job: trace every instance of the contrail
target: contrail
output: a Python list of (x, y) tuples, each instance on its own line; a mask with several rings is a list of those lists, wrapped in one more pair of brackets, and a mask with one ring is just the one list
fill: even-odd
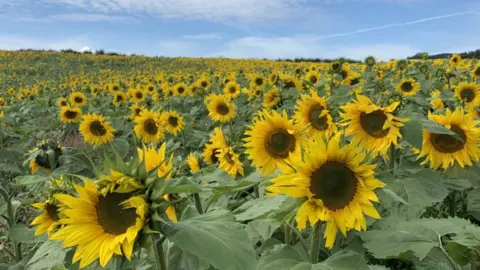
[(417, 20), (401, 23), (388, 24), (380, 26), (368, 28), (361, 29), (356, 31), (342, 33), (332, 34), (321, 36), (316, 37), (316, 39), (325, 39), (335, 37), (339, 37), (351, 35), (361, 33), (374, 31), (381, 30), (389, 28), (405, 26), (415, 24), (422, 23), (430, 21), (442, 19), (464, 15), (471, 14), (480, 14), (480, 12), (472, 11), (468, 11), (464, 12), (450, 14), (432, 17)]

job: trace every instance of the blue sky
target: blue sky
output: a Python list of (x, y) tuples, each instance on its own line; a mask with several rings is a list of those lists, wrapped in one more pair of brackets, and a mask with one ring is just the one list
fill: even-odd
[(71, 48), (78, 50), (87, 48), (155, 56), (221, 56), (239, 58), (279, 58), (310, 57), (331, 58), (343, 56), (358, 59), (371, 55), (383, 60), (406, 57), (420, 51), (426, 51), (430, 53), (453, 52), (480, 49), (480, 0), (0, 0), (0, 49), (34, 48), (59, 49)]

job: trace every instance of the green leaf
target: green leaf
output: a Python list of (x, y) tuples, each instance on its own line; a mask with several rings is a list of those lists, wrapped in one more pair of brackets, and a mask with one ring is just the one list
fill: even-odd
[(189, 178), (185, 177), (181, 177), (181, 178), (169, 180), (170, 181), (166, 181), (166, 186), (164, 192), (164, 193), (168, 194), (179, 193), (198, 193), (207, 190), (207, 188), (190, 180)]
[(387, 188), (383, 188), (382, 191), (384, 192), (395, 200), (395, 201), (400, 202), (403, 204), (408, 205), (408, 202), (406, 201), (391, 190)]
[(468, 211), (480, 211), (480, 187), (477, 187), (472, 190), (468, 192), (467, 199), (467, 207)]
[(35, 229), (26, 227), (25, 225), (21, 224), (17, 224), (10, 228), (9, 231), (9, 238), (14, 241), (19, 242), (29, 242), (35, 239), (34, 232), (35, 234)]
[(257, 220), (254, 220), (246, 225), (245, 229), (251, 242), (254, 244), (258, 243), (259, 241), (264, 242), (268, 240), (282, 224), (282, 222), (278, 220), (272, 219), (261, 219)]
[(299, 263), (303, 261), (302, 257), (294, 247), (287, 245), (283, 244), (279, 244), (274, 246), (272, 250), (267, 250), (262, 256), (259, 261), (258, 266), (258, 270), (269, 270), (286, 269), (290, 269)]
[(414, 261), (414, 265), (415, 269), (424, 270), (452, 270), (452, 268), (451, 264), (441, 249), (437, 247), (434, 247), (426, 257), (421, 261)]
[(395, 223), (391, 223), (390, 227), (377, 230), (372, 230), (359, 234), (364, 242), (364, 246), (371, 252), (374, 257), (382, 259), (392, 257), (396, 257), (407, 251), (413, 251), (415, 256), (422, 260), (426, 257), (432, 248), (439, 246), (441, 237), (448, 234), (461, 232), (465, 228), (471, 226), (470, 222), (466, 220), (458, 218), (436, 219), (420, 219)]
[(209, 264), (208, 262), (200, 260), (199, 258), (192, 254), (179, 248), (177, 244), (174, 244), (169, 250), (168, 255), (169, 253), (168, 262), (168, 270), (184, 270), (197, 269), (199, 270), (208, 268)]
[(292, 270), (321, 270), (344, 269), (369, 270), (369, 268), (365, 259), (363, 256), (355, 252), (347, 250), (344, 250), (334, 254), (321, 263), (313, 264), (306, 262), (301, 263), (290, 269)]
[(467, 265), (470, 261), (472, 252), (469, 248), (459, 244), (455, 242), (449, 242), (445, 247), (445, 249), (453, 260), (460, 265)]
[(443, 182), (443, 183), (448, 189), (453, 190), (462, 191), (468, 189), (472, 187), (472, 183), (467, 179), (462, 178), (460, 179), (445, 179)]
[[(128, 154), (130, 147), (130, 146), (127, 140), (118, 138), (116, 138), (112, 143), (113, 148), (117, 151), (122, 158), (127, 156), (126, 155)], [(136, 152), (136, 149), (135, 150)]]
[(29, 261), (27, 265), (29, 269), (36, 269), (40, 270), (45, 269), (50, 269), (55, 266), (62, 266), (65, 257), (68, 249), (62, 248), (61, 242), (55, 241), (46, 241), (40, 246), (33, 256)]
[(421, 119), (422, 125), (423, 123), (423, 128), (424, 128), (433, 133), (440, 134), (446, 134), (451, 135), (461, 140), (460, 136), (454, 132), (447, 128), (442, 125), (427, 119)]
[(234, 211), (235, 216), (237, 220), (242, 221), (251, 220), (273, 211), (277, 209), (281, 206), (283, 202), (287, 200), (288, 197), (283, 195), (273, 196), (275, 197), (267, 196), (248, 201)]
[(196, 256), (200, 259), (207, 261), (214, 267), (218, 269), (255, 269), (256, 265), (255, 254), (253, 248), (248, 239), (247, 233), (243, 230), (242, 225), (233, 221), (234, 217), (226, 211), (218, 211), (209, 213), (170, 225), (171, 226), (167, 232), (167, 236), (169, 240), (177, 244), (179, 248)]
[(48, 179), (49, 178), (45, 176), (33, 175), (27, 175), (25, 176), (20, 176), (16, 177), (16, 185), (19, 186), (24, 186), (46, 182)]
[(400, 131), (404, 139), (411, 144), (411, 145), (420, 150), (422, 149), (423, 139), (423, 130), (421, 121), (417, 120), (411, 120), (407, 122), (406, 122), (403, 127), (401, 127)]

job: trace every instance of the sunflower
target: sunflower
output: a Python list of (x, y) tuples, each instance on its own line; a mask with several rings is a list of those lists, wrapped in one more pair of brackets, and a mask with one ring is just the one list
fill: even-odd
[(187, 93), (188, 88), (187, 87), (184, 83), (179, 83), (174, 86), (174, 95), (177, 96), (185, 96)]
[(444, 108), (444, 104), (441, 98), (441, 92), (437, 90), (433, 91), (432, 91), (430, 95), (432, 99), (431, 98), (430, 104), (434, 110), (440, 110)]
[(243, 176), (244, 174), (243, 165), (239, 158), (239, 155), (234, 152), (233, 148), (229, 147), (225, 147), (225, 148), (220, 149), (216, 152), (216, 156), (219, 161), (219, 168), (223, 169), (227, 173), (234, 178), (238, 175), (239, 175)]
[(31, 205), (38, 209), (42, 210), (42, 213), (33, 220), (29, 225), (35, 226), (33, 225), (38, 225), (35, 232), (36, 236), (46, 233), (50, 236), (54, 230), (60, 227), (61, 223), (59, 221), (62, 215), (62, 205), (58, 202), (52, 199), (49, 199), (44, 202), (40, 203), (35, 203)]
[(129, 107), (131, 112), (130, 116), (128, 117), (132, 120), (133, 120), (138, 116), (139, 116), (143, 109), (143, 107), (138, 104), (133, 104), (133, 105)]
[(9, 88), (7, 92), (9, 96), (14, 96), (15, 94), (15, 90), (12, 88), (10, 88), (10, 90)]
[(263, 89), (265, 86), (267, 82), (267, 81), (263, 76), (256, 74), (258, 75), (253, 76), (253, 77), (250, 83), (251, 86), (256, 88)]
[(428, 119), (440, 124), (454, 132), (458, 137), (447, 134), (437, 134), (425, 129), (423, 131), (423, 143), (419, 158), (426, 157), (422, 164), (424, 164), (430, 161), (430, 167), (434, 169), (442, 168), (446, 169), (454, 165), (455, 161), (463, 168), (465, 165), (472, 166), (472, 161), (479, 162), (480, 150), (479, 146), (480, 140), (480, 128), (478, 126), (480, 121), (474, 119), (473, 115), (465, 113), (462, 108), (457, 108), (453, 113), (447, 108), (445, 115), (434, 115), (429, 112)]
[(265, 189), (272, 195), (283, 194), (296, 198), (306, 198), (296, 214), (297, 229), (301, 230), (306, 229), (307, 219), (312, 227), (320, 220), (327, 223), (324, 235), (326, 241), (325, 246), (332, 249), (338, 230), (345, 236), (347, 231), (354, 229), (358, 231), (365, 231), (367, 226), (364, 214), (377, 219), (381, 218), (372, 202), (379, 202), (374, 190), (386, 185), (374, 177), (376, 165), (369, 165), (364, 162), (366, 154), (359, 151), (359, 149), (351, 145), (339, 146), (340, 132), (326, 143), (324, 143), (323, 137), (318, 137), (306, 143), (304, 157), (304, 161), (294, 165), (296, 172), (281, 175), (271, 180), (272, 185)]
[(306, 95), (302, 95), (300, 99), (297, 101), (295, 114), (294, 117), (295, 121), (305, 130), (307, 136), (311, 137), (315, 135), (324, 135), (328, 138), (337, 132), (337, 128), (334, 122), (332, 117), (329, 113), (327, 106), (326, 99), (318, 96), (318, 95), (315, 91), (311, 90), (310, 92), (310, 96)]
[(67, 106), (63, 106), (62, 108), (61, 106), (60, 117), (60, 121), (63, 123), (74, 123), (79, 122), (79, 121), (82, 116), (82, 112), (80, 108), (78, 108)]
[(144, 101), (145, 99), (145, 93), (143, 89), (137, 88), (138, 89), (134, 89), (131, 94), (132, 94), (131, 99), (132, 101), (136, 103), (140, 103)]
[(161, 121), (162, 123), (165, 127), (166, 131), (174, 135), (176, 135), (176, 134), (184, 129), (184, 122), (183, 117), (179, 115), (176, 111), (169, 111), (167, 112), (163, 112), (161, 115)]
[(85, 142), (97, 145), (105, 144), (113, 141), (115, 129), (111, 126), (109, 122), (105, 120), (103, 116), (95, 114), (88, 114), (83, 116), (83, 119), (79, 127), (80, 132), (83, 136)]
[(92, 96), (97, 96), (100, 90), (101, 89), (97, 86), (92, 86), (91, 88), (91, 92)]
[(281, 100), (281, 95), (279, 90), (275, 87), (273, 87), (266, 93), (265, 93), (262, 105), (265, 108), (272, 108), (278, 105), (278, 104)]
[(464, 102), (467, 107), (475, 104), (479, 102), (480, 96), (480, 90), (479, 86), (475, 83), (473, 82), (469, 83), (465, 82), (462, 82), (456, 87), (455, 92), (456, 96), (463, 102)]
[(302, 84), (295, 78), (289, 75), (283, 75), (282, 78), (281, 77), (283, 87), (286, 89), (294, 88), (298, 90), (302, 90), (303, 88)]
[(222, 122), (222, 123), (227, 122), (231, 120), (237, 116), (235, 104), (230, 101), (225, 95), (212, 95), (208, 103), (207, 108), (209, 112), (209, 115), (212, 120)]
[(471, 77), (475, 79), (480, 80), (480, 63), (478, 64), (477, 64), (474, 68), (471, 73)]
[(134, 131), (137, 137), (138, 137), (145, 143), (157, 143), (161, 141), (164, 137), (164, 129), (162, 123), (161, 118), (159, 113), (155, 112), (146, 109), (141, 112), (139, 116), (135, 117), (134, 121), (136, 124), (134, 128)]
[(189, 167), (191, 173), (194, 174), (197, 172), (201, 171), (200, 170), (199, 162), (195, 154), (191, 153), (190, 153), (187, 158), (187, 160), (186, 162)]
[(210, 80), (205, 77), (203, 77), (198, 80), (198, 85), (201, 87), (206, 91), (207, 90), (209, 90), (210, 86)]
[(217, 153), (220, 149), (226, 148), (228, 146), (227, 144), (221, 127), (216, 127), (214, 130), (213, 134), (210, 135), (210, 143), (205, 144), (205, 148), (201, 156), (202, 156), (204, 161), (207, 165), (211, 165), (216, 163), (218, 162)]
[(263, 175), (267, 175), (272, 173), (279, 167), (279, 163), (288, 163), (291, 156), (299, 155), (301, 150), (300, 148), (301, 140), (299, 127), (293, 124), (293, 120), (289, 120), (284, 110), (282, 115), (275, 111), (270, 112), (264, 111), (245, 133), (248, 137), (244, 139), (246, 149), (245, 153), (249, 155), (248, 157), (252, 162), (255, 167), (260, 168)]
[(98, 259), (101, 266), (105, 267), (114, 254), (121, 255), (130, 260), (135, 242), (139, 233), (143, 228), (148, 209), (148, 205), (142, 196), (134, 196), (130, 193), (123, 193), (109, 192), (102, 194), (91, 180), (86, 180), (84, 187), (74, 185), (79, 197), (63, 194), (56, 194), (54, 197), (68, 208), (63, 211), (65, 218), (61, 218), (59, 222), (66, 225), (52, 235), (51, 239), (63, 241), (63, 247), (72, 247), (76, 246), (76, 250), (72, 260), (73, 263), (80, 261), (80, 268), (84, 268)]
[(350, 76), (351, 76), (351, 72), (349, 66), (345, 64), (344, 63), (341, 67), (341, 68), (338, 72), (339, 76), (340, 75), (342, 79), (342, 81), (347, 81)]
[(320, 77), (317, 72), (316, 72), (312, 70), (305, 75), (305, 80), (309, 82), (313, 85), (315, 85), (320, 81)]
[(66, 106), (68, 105), (67, 100), (65, 97), (61, 97), (57, 99), (57, 105), (60, 107)]
[(148, 94), (149, 93), (151, 95), (155, 93), (156, 93), (156, 89), (155, 85), (151, 84), (148, 84), (145, 88)]
[(462, 60), (461, 56), (457, 54), (454, 54), (450, 57), (449, 62), (452, 67), (455, 67), (460, 64)]
[(374, 156), (378, 156), (379, 153), (385, 157), (391, 144), (398, 145), (398, 138), (401, 138), (400, 128), (406, 120), (394, 116), (393, 113), (399, 104), (399, 102), (392, 103), (389, 107), (382, 107), (375, 104), (368, 98), (357, 94), (357, 101), (347, 104), (341, 107), (344, 113), (339, 113), (348, 126), (345, 133), (348, 136), (353, 135), (352, 144), (359, 144)]
[(114, 106), (118, 106), (126, 103), (127, 99), (126, 95), (125, 93), (120, 91), (115, 91), (114, 94), (112, 104), (113, 102)]
[(269, 74), (268, 81), (270, 84), (271, 85), (275, 85), (277, 82), (279, 78), (279, 76), (277, 72), (275, 71), (273, 71)]
[(420, 83), (417, 82), (413, 79), (409, 78), (408, 79), (404, 79), (396, 86), (396, 90), (406, 96), (413, 96), (417, 94), (417, 93), (420, 89)]
[(85, 95), (83, 93), (79, 92), (75, 92), (71, 94), (70, 99), (70, 103), (72, 106), (79, 107), (84, 107), (87, 103), (87, 99)]
[(152, 147), (148, 148), (144, 147), (143, 149), (137, 148), (137, 152), (141, 162), (145, 157), (145, 164), (147, 172), (149, 172), (154, 169), (158, 169), (157, 177), (165, 177), (166, 180), (168, 180), (172, 177), (173, 171), (173, 162), (172, 164), (173, 156), (173, 152), (167, 162), (166, 157), (166, 143), (163, 143), (160, 148), (156, 150)]
[(121, 88), (119, 84), (117, 83), (113, 83), (115, 84), (111, 84), (109, 88), (112, 92), (115, 92), (120, 91)]
[(239, 96), (241, 92), (241, 88), (239, 84), (238, 83), (234, 81), (229, 81), (224, 88), (224, 93), (227, 97), (231, 98), (235, 98)]

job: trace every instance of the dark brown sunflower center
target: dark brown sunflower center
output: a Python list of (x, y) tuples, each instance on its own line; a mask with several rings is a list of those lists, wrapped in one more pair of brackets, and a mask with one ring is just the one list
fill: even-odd
[(229, 109), (227, 105), (225, 103), (221, 103), (217, 105), (216, 109), (217, 113), (221, 114), (222, 115), (227, 115), (229, 113)]
[(233, 156), (229, 153), (231, 152), (226, 152), (224, 155), (225, 160), (230, 164), (234, 165), (233, 164), (235, 163), (233, 159)]
[(123, 101), (123, 97), (121, 95), (117, 95), (116, 97), (116, 101), (119, 102)]
[(62, 101), (60, 102), (61, 106), (66, 106), (67, 104), (67, 102), (66, 101)]
[(117, 86), (113, 86), (113, 90), (116, 91), (120, 90), (119, 89), (119, 87)]
[(82, 103), (83, 102), (83, 98), (78, 96), (74, 98), (75, 103)]
[(210, 154), (210, 158), (212, 162), (213, 163), (217, 163), (218, 161), (218, 159), (216, 155), (218, 150), (220, 149), (218, 148), (214, 148), (212, 151), (211, 156)]
[(77, 116), (77, 112), (76, 111), (68, 110), (67, 110), (64, 115), (67, 119), (73, 119)]
[(413, 86), (412, 86), (411, 82), (404, 82), (401, 86), (402, 91), (407, 92), (409, 92), (413, 90)]
[(462, 91), (460, 93), (461, 99), (467, 102), (471, 102), (473, 101), (475, 97), (475, 93), (473, 89), (469, 88), (464, 88), (466, 89), (462, 89)]
[(92, 122), (91, 122), (89, 126), (90, 132), (95, 135), (98, 136), (102, 136), (106, 134), (107, 132), (104, 126), (100, 121), (96, 120)]
[(154, 87), (152, 86), (151, 85), (148, 89), (148, 91), (152, 92), (153, 90), (154, 92)]
[(327, 117), (325, 116), (320, 116), (325, 108), (319, 104), (314, 104), (310, 109), (308, 113), (308, 119), (312, 127), (313, 127), (318, 130), (326, 130), (328, 127)]
[(265, 147), (267, 151), (271, 156), (275, 158), (279, 158), (283, 159), (288, 157), (289, 153), (295, 151), (295, 145), (296, 141), (294, 135), (290, 134), (286, 129), (280, 128), (274, 130), (267, 135), (265, 139)]
[(137, 99), (142, 99), (143, 97), (143, 93), (141, 92), (136, 92), (135, 96), (136, 96)]
[(343, 79), (347, 78), (348, 76), (348, 72), (345, 70), (341, 70), (339, 73)]
[(135, 108), (134, 111), (135, 115), (139, 116), (138, 115), (140, 114), (141, 110), (140, 108)]
[(207, 87), (208, 85), (209, 84), (205, 81), (202, 81), (201, 84), (202, 87)]
[(229, 92), (233, 94), (234, 93), (236, 93), (236, 89), (237, 90), (235, 86), (231, 86), (229, 89)]
[(360, 81), (360, 79), (359, 78), (355, 78), (350, 81), (350, 86), (353, 86), (359, 83)]
[(378, 110), (370, 113), (362, 113), (360, 116), (360, 123), (365, 132), (366, 132), (373, 137), (377, 138), (381, 138), (386, 136), (389, 132), (389, 128), (383, 129), (384, 124), (387, 119), (387, 117), (382, 110)]
[(460, 140), (453, 136), (448, 134), (431, 134), (430, 139), (433, 146), (437, 151), (444, 153), (453, 153), (463, 149), (467, 138), (465, 133), (459, 126), (455, 125), (451, 125), (450, 130), (456, 133), (462, 140)]
[(455, 63), (459, 62), (458, 61), (458, 58), (455, 57), (451, 60)]
[(55, 204), (51, 204), (49, 203), (45, 205), (45, 210), (50, 218), (51, 220), (56, 221), (60, 220), (58, 208)]
[(272, 82), (276, 82), (277, 78), (277, 75), (276, 74), (272, 74), (270, 77), (270, 79)]
[(342, 209), (352, 201), (355, 195), (357, 186), (357, 180), (354, 172), (349, 167), (342, 163), (336, 162), (327, 162), (311, 174), (310, 178), (311, 182), (310, 190), (315, 198), (322, 200), (323, 204), (330, 210), (337, 210)]
[(314, 84), (318, 82), (318, 77), (314, 75), (311, 75), (309, 79), (312, 84)]
[(263, 83), (263, 79), (261, 78), (257, 78), (255, 79), (255, 83), (257, 86), (261, 86)]
[(185, 88), (183, 87), (179, 87), (177, 90), (179, 94), (181, 94), (185, 92)]
[(255, 93), (256, 96), (260, 96), (261, 92), (260, 90), (256, 90)]
[(148, 118), (150, 119), (145, 120), (144, 123), (144, 129), (148, 134), (152, 135), (156, 135), (158, 132), (158, 127), (154, 119)]
[(99, 196), (98, 201), (96, 208), (97, 219), (99, 224), (103, 229), (107, 233), (115, 235), (118, 235), (126, 233), (127, 229), (135, 224), (136, 220), (136, 212), (134, 208), (125, 209), (125, 206), (121, 204), (131, 196), (130, 194), (120, 193), (109, 193), (105, 196)]
[(285, 82), (285, 88), (295, 88), (296, 86), (294, 81), (293, 80), (289, 80)]
[(474, 72), (474, 73), (476, 76), (480, 76), (480, 67), (478, 68), (476, 68)]
[(174, 116), (170, 116), (168, 119), (169, 126), (170, 124), (173, 127), (177, 127), (178, 125), (178, 118)]

